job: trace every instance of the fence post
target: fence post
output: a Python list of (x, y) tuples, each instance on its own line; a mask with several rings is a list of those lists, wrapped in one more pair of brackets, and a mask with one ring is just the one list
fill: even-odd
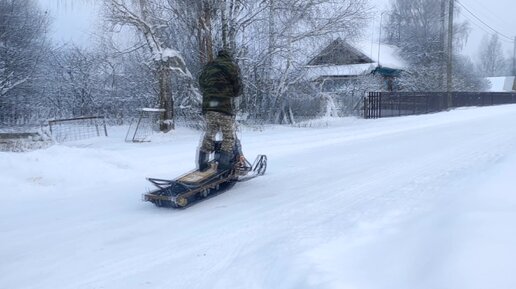
[(401, 116), (401, 96), (398, 92), (397, 94), (398, 103), (397, 108), (398, 112), (398, 116)]
[(365, 100), (365, 114), (369, 120), (370, 117), (371, 119), (371, 93), (368, 93), (368, 94)]
[(371, 119), (375, 118), (375, 96), (373, 92), (372, 91), (369, 95), (369, 101), (368, 99), (369, 105), (368, 110), (369, 118)]
[(369, 110), (370, 118), (376, 118), (376, 96), (374, 92), (373, 91), (370, 95), (369, 105), (370, 104)]
[(367, 96), (364, 96), (362, 100), (363, 104), (363, 111), (362, 111), (364, 119), (367, 119), (366, 114), (366, 102)]
[(104, 115), (103, 119), (104, 131), (106, 138), (108, 135), (106, 123), (106, 119)]
[(382, 116), (382, 93), (380, 92), (378, 92), (378, 118), (381, 118)]
[(363, 101), (363, 111), (364, 119), (367, 119), (367, 96), (364, 96)]
[(376, 118), (376, 95), (373, 91), (370, 95), (370, 97), (369, 104), (370, 104), (369, 108), (369, 112), (370, 118)]

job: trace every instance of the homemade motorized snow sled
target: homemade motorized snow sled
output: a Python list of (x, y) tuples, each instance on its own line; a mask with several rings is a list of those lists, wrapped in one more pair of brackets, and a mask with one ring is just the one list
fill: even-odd
[(157, 189), (143, 195), (143, 200), (150, 202), (159, 207), (166, 207), (183, 208), (200, 200), (222, 192), (230, 188), (236, 183), (250, 180), (265, 173), (267, 166), (267, 157), (264, 155), (258, 155), (252, 165), (243, 155), (241, 149), (240, 142), (237, 140), (234, 148), (232, 161), (233, 167), (227, 170), (218, 170), (217, 167), (220, 155), (221, 141), (215, 142), (215, 150), (213, 159), (209, 161), (209, 165), (208, 169), (204, 171), (194, 170), (174, 180), (170, 180), (151, 178), (147, 178)]

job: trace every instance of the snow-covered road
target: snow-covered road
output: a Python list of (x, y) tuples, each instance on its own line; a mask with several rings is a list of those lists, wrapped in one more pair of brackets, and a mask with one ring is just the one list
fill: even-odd
[(79, 142), (27, 153), (0, 153), (0, 288), (18, 289), (95, 288), (123, 289), (142, 288), (362, 288), (516, 288), (516, 247), (516, 117), (516, 105), (463, 109), (430, 115), (374, 120), (351, 119), (325, 120), (329, 126), (313, 128), (271, 127), (261, 131), (244, 130), (240, 135), (247, 157), (252, 160), (259, 153), (267, 154), (269, 161), (267, 175), (249, 182), (237, 184), (232, 190), (183, 210), (162, 209), (140, 201), (141, 194), (151, 188), (144, 177), (173, 178), (193, 167), (200, 132), (181, 129), (173, 134), (156, 136), (150, 144), (129, 144), (123, 142), (124, 129), (112, 128), (112, 137)]

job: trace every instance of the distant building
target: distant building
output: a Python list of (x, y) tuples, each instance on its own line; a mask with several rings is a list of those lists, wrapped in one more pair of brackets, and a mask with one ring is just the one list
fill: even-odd
[(350, 83), (356, 83), (356, 80), (365, 76), (374, 75), (379, 75), (384, 81), (380, 89), (390, 91), (396, 90), (395, 78), (407, 67), (405, 62), (399, 55), (398, 48), (394, 46), (369, 42), (359, 42), (352, 45), (339, 38), (331, 43), (312, 59), (306, 66), (308, 76), (312, 81), (320, 83), (323, 91), (334, 91)]
[(491, 84), (491, 86), (488, 91), (491, 92), (516, 92), (516, 77), (512, 76), (508, 77), (489, 77), (485, 79)]

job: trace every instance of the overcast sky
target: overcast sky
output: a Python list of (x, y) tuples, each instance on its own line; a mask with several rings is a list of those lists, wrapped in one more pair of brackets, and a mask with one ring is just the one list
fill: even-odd
[[(496, 33), (480, 21), (482, 21), (500, 33), (512, 39), (510, 40), (500, 36), (503, 45), (503, 49), (506, 57), (513, 55), (514, 43), (514, 38), (516, 35), (516, 0), (457, 0), (455, 6), (459, 11), (458, 21), (468, 21), (471, 29), (467, 43), (462, 52), (467, 55), (473, 58), (477, 57), (479, 52), (479, 48), (484, 37)], [(390, 6), (391, 0), (370, 0), (375, 7), (378, 15), (374, 26), (377, 31), (381, 11), (388, 10)], [(473, 16), (457, 3), (460, 3), (475, 15)], [(378, 31), (374, 35), (378, 40)]]
[(98, 14), (99, 3), (104, 0), (37, 0), (40, 4), (42, 9), (47, 10), (52, 18), (51, 34), (54, 40), (61, 43), (68, 42), (73, 42), (81, 46), (87, 46), (92, 40), (91, 36), (95, 33), (98, 26), (99, 17)]
[(472, 29), (468, 43), (468, 52), (472, 51), (475, 55), (478, 54), (479, 47), (484, 37), (496, 33), (481, 22), (482, 21), (498, 32), (510, 38), (510, 40), (500, 35), (506, 56), (512, 56), (514, 47), (514, 38), (516, 35), (516, 0), (460, 0), (459, 3), (461, 3), (469, 10), (481, 20), (477, 19), (459, 5), (457, 5), (460, 10), (460, 14), (461, 19), (465, 19), (469, 22)]
[[(458, 4), (455, 5), (460, 11), (459, 20), (466, 20), (470, 23), (471, 31), (469, 38), (463, 53), (473, 58), (477, 57), (480, 46), (484, 36), (494, 34), (492, 30), (480, 22), (484, 22), (500, 33), (513, 39), (516, 34), (516, 0), (459, 0), (458, 2), (465, 6), (469, 10), (481, 20), (477, 19)], [(88, 45), (91, 41), (91, 36), (96, 30), (98, 26), (99, 15), (98, 10), (101, 0), (38, 0), (43, 8), (47, 10), (53, 16), (54, 20), (51, 31), (54, 39), (60, 42), (75, 42), (80, 45)], [(380, 14), (384, 10), (388, 9), (391, 0), (371, 0), (371, 4), (375, 7), (377, 17), (371, 21), (371, 28), (365, 34), (367, 38), (371, 38), (373, 41), (378, 39)], [(500, 36), (503, 44), (503, 49), (506, 56), (512, 56), (514, 45), (512, 41)]]

